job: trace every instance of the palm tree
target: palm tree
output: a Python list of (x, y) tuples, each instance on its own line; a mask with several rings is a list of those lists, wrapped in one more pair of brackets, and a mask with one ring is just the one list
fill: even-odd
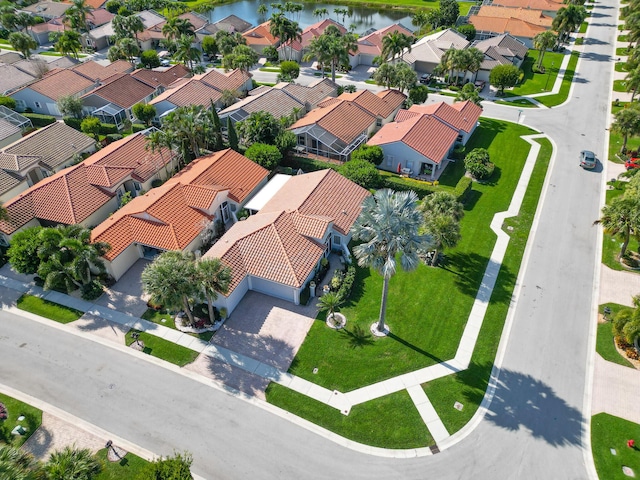
[[(302, 32), (297, 22), (292, 21), (288, 19), (281, 13), (275, 13), (271, 16), (270, 25), (270, 33), (275, 37), (280, 39), (281, 44), (285, 45), (296, 40), (301, 41), (301, 34)], [(285, 49), (285, 59), (288, 60), (291, 58), (287, 56), (287, 52)]]
[(78, 52), (82, 49), (82, 45), (80, 39), (80, 33), (74, 30), (66, 30), (59, 36), (57, 42), (55, 46), (57, 51), (65, 55), (71, 55), (78, 60)]
[(325, 17), (329, 15), (328, 9), (326, 8), (317, 8), (313, 10), (313, 16), (319, 18)]
[(383, 290), (377, 330), (381, 332), (385, 331), (385, 319), (390, 278), (396, 273), (396, 264), (398, 257), (403, 270), (408, 271), (414, 270), (420, 263), (418, 252), (427, 248), (431, 240), (429, 236), (420, 234), (419, 230), (423, 222), (422, 214), (417, 208), (418, 198), (415, 192), (411, 191), (396, 192), (389, 189), (382, 189), (363, 200), (361, 213), (351, 229), (354, 240), (363, 240), (361, 244), (355, 246), (353, 251), (360, 267), (371, 267), (383, 276)]
[(566, 7), (563, 7), (559, 9), (552, 23), (552, 27), (557, 33), (558, 31), (557, 44), (559, 45), (567, 40), (571, 32), (575, 31), (580, 26), (587, 16), (587, 12), (584, 6), (571, 4)]
[(146, 141), (145, 150), (151, 151), (152, 155), (159, 151), (165, 170), (166, 178), (169, 179), (170, 173), (168, 167), (168, 163), (164, 159), (164, 154), (165, 144), (164, 133), (160, 130), (154, 129), (146, 135)]
[(141, 275), (141, 281), (144, 291), (151, 296), (153, 301), (169, 309), (183, 310), (193, 325), (194, 319), (191, 307), (191, 303), (194, 298), (198, 297), (201, 291), (198, 284), (198, 278), (195, 264), (191, 255), (180, 251), (168, 251), (161, 254), (150, 264), (146, 266)]
[(466, 83), (458, 92), (454, 100), (454, 104), (456, 102), (469, 101), (481, 107), (482, 98), (479, 94), (474, 84), (470, 83)]
[(262, 17), (264, 17), (268, 11), (268, 8), (266, 4), (262, 3), (258, 6), (257, 11), (257, 13)]
[(640, 87), (640, 65), (633, 70), (629, 71), (625, 77), (625, 87), (627, 92), (632, 92), (631, 102), (633, 102), (635, 98), (637, 92)]
[(436, 192), (426, 198), (420, 206), (420, 210), (424, 216), (423, 231), (432, 237), (435, 250), (431, 260), (431, 266), (436, 264), (441, 249), (454, 247), (458, 242), (460, 238), (460, 221), (464, 215), (463, 205), (457, 200), (456, 196), (446, 192)]
[(20, 52), (24, 57), (28, 59), (31, 55), (31, 51), (37, 48), (37, 44), (35, 40), (29, 35), (25, 33), (21, 32), (14, 32), (9, 35), (8, 40), (12, 47), (16, 50)]
[(73, 6), (66, 11), (65, 15), (69, 22), (69, 25), (74, 29), (82, 31), (87, 31), (87, 15), (93, 10), (86, 4), (86, 0), (72, 0)]
[(117, 44), (117, 51), (121, 55), (125, 57), (132, 65), (135, 65), (135, 58), (140, 54), (140, 49), (136, 41), (132, 38), (127, 37), (119, 40)]
[(228, 292), (232, 277), (232, 273), (230, 268), (224, 266), (219, 258), (204, 258), (196, 263), (197, 276), (198, 281), (207, 301), (210, 321), (213, 324), (215, 320), (214, 316), (213, 303), (218, 297), (218, 293), (226, 294)]
[(447, 192), (435, 192), (425, 198), (420, 207), (421, 211), (426, 215), (447, 215), (459, 221), (464, 217), (464, 205), (458, 201), (455, 195)]
[(602, 210), (602, 215), (600, 219), (595, 221), (594, 225), (601, 224), (608, 234), (622, 236), (623, 240), (618, 258), (624, 257), (632, 234), (637, 234), (640, 227), (640, 200), (636, 197), (623, 195), (612, 200), (610, 204), (604, 206)]
[(615, 119), (611, 126), (610, 130), (623, 136), (623, 142), (620, 151), (622, 153), (626, 152), (627, 141), (629, 136), (634, 136), (640, 133), (640, 109), (636, 107), (637, 104), (631, 104), (635, 106), (623, 109), (614, 114)]
[[(454, 72), (458, 67), (460, 62), (461, 50), (456, 49), (455, 47), (451, 47), (444, 52), (441, 58), (439, 66), (443, 72), (448, 72), (449, 83), (452, 83), (452, 77), (454, 76)], [(457, 82), (457, 74), (456, 76), (456, 84)]]
[(397, 55), (403, 54), (403, 51), (408, 48), (409, 53), (411, 50), (411, 46), (413, 42), (413, 37), (397, 31), (389, 33), (382, 38), (382, 47), (381, 58), (384, 63), (390, 59), (393, 61)]
[(332, 322), (335, 320), (335, 312), (338, 307), (342, 304), (342, 297), (336, 292), (329, 292), (318, 298), (318, 302), (315, 306), (322, 311), (328, 311), (328, 318), (330, 318)]
[(379, 85), (384, 85), (388, 89), (389, 89), (396, 84), (396, 69), (394, 65), (387, 63), (382, 63), (376, 70), (373, 75), (373, 80)]
[(92, 453), (89, 449), (78, 449), (67, 446), (63, 450), (54, 452), (50, 455), (49, 459), (43, 468), (46, 475), (47, 480), (90, 480), (96, 476), (102, 469), (100, 464), (94, 457)]
[(195, 29), (192, 23), (187, 19), (182, 18), (178, 17), (170, 17), (162, 27), (162, 34), (166, 37), (173, 40), (179, 39), (183, 35), (191, 37), (195, 37)]
[(340, 65), (344, 65), (349, 63), (349, 52), (357, 50), (357, 40), (355, 35), (348, 32), (342, 35), (339, 29), (334, 25), (329, 25), (325, 30), (323, 34), (312, 39), (308, 48), (308, 52), (305, 56), (306, 61), (316, 58), (322, 65), (331, 64), (331, 78), (335, 83), (336, 75), (336, 67)]
[(184, 64), (189, 70), (193, 70), (193, 62), (199, 62), (201, 58), (200, 54), (200, 50), (193, 45), (193, 37), (183, 34), (182, 34), (177, 42), (177, 50), (174, 56), (175, 60)]
[(4, 480), (35, 480), (41, 477), (39, 474), (39, 467), (32, 455), (18, 448), (8, 445), (0, 445), (0, 477)]
[(462, 53), (460, 56), (460, 64), (461, 68), (464, 72), (463, 79), (466, 78), (467, 72), (474, 74), (479, 70), (484, 59), (484, 53), (478, 49), (474, 47), (470, 47), (461, 51)]
[(533, 39), (533, 47), (539, 51), (539, 56), (537, 66), (538, 70), (540, 70), (542, 66), (544, 56), (547, 50), (551, 49), (556, 43), (557, 37), (551, 30), (547, 30), (536, 35)]

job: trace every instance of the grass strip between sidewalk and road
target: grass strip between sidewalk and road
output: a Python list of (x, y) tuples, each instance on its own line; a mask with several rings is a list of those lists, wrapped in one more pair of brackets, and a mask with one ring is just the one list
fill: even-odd
[(60, 323), (65, 324), (78, 320), (83, 314), (81, 311), (52, 302), (33, 295), (23, 294), (17, 301), (17, 307), (22, 310), (50, 319)]
[[(640, 425), (605, 413), (601, 413), (592, 417), (591, 422), (591, 445), (596, 471), (600, 480), (626, 480), (630, 478), (623, 473), (622, 466), (631, 467), (637, 476), (640, 471), (640, 453), (637, 448), (640, 443)], [(628, 447), (626, 442), (633, 438), (637, 444), (634, 448)], [(615, 456), (610, 450), (615, 449)]]
[(182, 346), (147, 333), (132, 329), (127, 334), (125, 338), (126, 345), (129, 346), (135, 341), (131, 335), (133, 332), (139, 333), (139, 341), (144, 342), (144, 348), (143, 353), (156, 357), (181, 367), (193, 362), (197, 357), (198, 353)]
[[(7, 419), (3, 421), (0, 420), (0, 444), (4, 442), (18, 448), (25, 443), (28, 439), (42, 423), (42, 411), (28, 404), (7, 395), (0, 393), (0, 402), (5, 405), (7, 412)], [(12, 435), (11, 432), (17, 425), (22, 425), (26, 431), (25, 435)], [(25, 416), (24, 420), (20, 421), (17, 419), (21, 416)]]
[(131, 453), (127, 453), (119, 462), (112, 462), (107, 459), (107, 448), (98, 451), (95, 456), (103, 467), (101, 472), (94, 477), (94, 480), (111, 480), (132, 479), (139, 478), (140, 475), (150, 462)]
[[(175, 321), (172, 315), (163, 310), (164, 311), (157, 311), (153, 309), (149, 308), (143, 314), (141, 318), (152, 322), (156, 324), (161, 325), (174, 330), (178, 330), (175, 325)], [(198, 334), (194, 333), (187, 333), (187, 334), (208, 342), (213, 336), (216, 332), (211, 331)]]
[(537, 97), (536, 100), (546, 106), (551, 107), (557, 106), (565, 102), (568, 97), (575, 72), (580, 53), (576, 51), (573, 51), (564, 74), (560, 90), (558, 94)]
[[(482, 126), (468, 143), (468, 148), (488, 147), (499, 172), (494, 181), (483, 185), (474, 184), (471, 201), (466, 205), (462, 228), (462, 239), (459, 246), (447, 253), (448, 264), (442, 268), (420, 267), (414, 272), (398, 272), (391, 281), (388, 310), (388, 319), (393, 336), (374, 340), (368, 333), (369, 324), (377, 318), (382, 280), (377, 273), (358, 267), (352, 303), (340, 309), (348, 319), (345, 331), (329, 331), (324, 324), (323, 316), (319, 314), (289, 371), (319, 385), (344, 392), (453, 358), (496, 238), (488, 226), (495, 213), (507, 209), (529, 150), (528, 145), (518, 136), (533, 133), (525, 127), (506, 122), (482, 119)], [(522, 256), (536, 209), (552, 151), (550, 141), (543, 139), (540, 153), (519, 215), (505, 223), (515, 229), (509, 232), (511, 239), (473, 357), (471, 371), (431, 382), (424, 388), (450, 433), (459, 430), (475, 412), (484, 394), (511, 298)], [(385, 414), (385, 419), (417, 415), (416, 407), (407, 408), (388, 401), (388, 396), (354, 406), (350, 415), (345, 418), (338, 411), (327, 413), (333, 409), (272, 382), (266, 391), (267, 401), (350, 439), (371, 445), (393, 448), (415, 448), (429, 445), (432, 440), (410, 430), (389, 444), (388, 435), (378, 424), (378, 415), (351, 417), (360, 407)], [(453, 409), (453, 402), (460, 399), (466, 404), (463, 413)], [(463, 173), (463, 161), (448, 166)], [(420, 420), (414, 427), (422, 432), (425, 424)], [(453, 410), (459, 415), (450, 415), (448, 410)], [(317, 374), (311, 373), (314, 367), (318, 368)], [(471, 399), (464, 397), (471, 390)], [(396, 421), (387, 423), (395, 428)]]
[[(632, 364), (623, 356), (616, 349), (614, 337), (612, 330), (612, 321), (608, 321), (605, 323), (599, 323), (597, 328), (596, 351), (604, 360), (631, 368), (634, 368)], [(610, 320), (622, 309), (627, 307), (623, 305), (612, 303), (599, 305), (599, 313), (603, 314), (605, 306), (611, 308)]]

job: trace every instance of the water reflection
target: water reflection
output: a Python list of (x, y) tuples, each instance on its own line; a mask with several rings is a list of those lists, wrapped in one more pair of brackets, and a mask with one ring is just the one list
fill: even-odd
[[(355, 32), (361, 34), (370, 29), (379, 29), (397, 22), (401, 23), (406, 27), (413, 31), (410, 17), (407, 13), (391, 10), (378, 10), (370, 8), (352, 6), (348, 7), (339, 5), (314, 3), (303, 3), (303, 9), (299, 12), (287, 13), (287, 17), (299, 23), (302, 29), (317, 22), (325, 17), (318, 17), (313, 15), (314, 10), (326, 8), (329, 13), (329, 17), (342, 23), (348, 28), (351, 24), (355, 25)], [(242, 0), (235, 3), (217, 6), (209, 14), (210, 20), (214, 22), (233, 14), (254, 25), (261, 23), (267, 20), (274, 11), (269, 2), (263, 2), (259, 0)], [(257, 11), (260, 3), (264, 3), (268, 8), (268, 12), (261, 16)], [(334, 12), (335, 9), (348, 9), (349, 14), (345, 15)]]

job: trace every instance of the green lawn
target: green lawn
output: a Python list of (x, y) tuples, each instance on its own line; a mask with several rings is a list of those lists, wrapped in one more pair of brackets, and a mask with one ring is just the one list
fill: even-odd
[(500, 104), (515, 106), (527, 108), (539, 108), (534, 104), (526, 99), (517, 99), (515, 100), (496, 100), (495, 103)]
[[(598, 324), (597, 329), (596, 351), (602, 358), (608, 361), (622, 365), (627, 367), (634, 368), (628, 360), (619, 354), (615, 347), (613, 334), (612, 331), (612, 324), (609, 320), (609, 322)], [(610, 318), (618, 311), (625, 307), (622, 305), (609, 303), (598, 306), (601, 314), (605, 306), (608, 306), (612, 311)]]
[(627, 63), (625, 62), (617, 62), (615, 65), (615, 71), (620, 72), (626, 72), (630, 71), (627, 69)]
[[(18, 447), (22, 445), (41, 424), (42, 420), (42, 411), (32, 406), (4, 394), (0, 393), (0, 401), (5, 405), (8, 415), (5, 421), (0, 420), (0, 442), (9, 443), (14, 446)], [(22, 436), (12, 435), (11, 431), (18, 424), (22, 425), (28, 432)], [(25, 420), (17, 421), (19, 416), (24, 416)]]
[[(610, 268), (619, 271), (631, 271), (622, 265), (618, 259), (622, 242), (622, 239), (618, 236), (613, 236), (603, 232), (603, 237), (602, 262)], [(622, 181), (615, 181), (613, 182), (607, 182), (607, 186), (612, 186), (615, 188), (606, 190), (606, 204), (610, 203), (614, 198), (624, 194), (624, 189), (627, 183)], [(628, 251), (639, 251), (640, 245), (639, 241), (637, 237), (632, 236), (628, 246)]]
[[(370, 324), (377, 319), (382, 280), (377, 273), (362, 269), (358, 270), (352, 302), (340, 310), (347, 316), (347, 328), (342, 332), (330, 330), (321, 321), (315, 322), (293, 363), (290, 372), (328, 388), (346, 391), (410, 371), (453, 358), (496, 237), (488, 228), (494, 213), (507, 209), (529, 148), (518, 136), (532, 132), (524, 126), (491, 120), (481, 119), (481, 125), (467, 147), (488, 147), (496, 166), (495, 181), (481, 186), (476, 183), (462, 223), (462, 240), (456, 249), (448, 252), (446, 268), (430, 268), (423, 265), (411, 273), (398, 272), (391, 281), (387, 316), (392, 334), (390, 338), (374, 339), (367, 333)], [(551, 152), (551, 144), (544, 139), (542, 152), (526, 197), (521, 215), (509, 222), (515, 229), (509, 234), (513, 237), (481, 333), (481, 337), (473, 361), (482, 363), (482, 371), (474, 376), (486, 382), (499, 340), (515, 280)], [(308, 400), (282, 387), (272, 386), (267, 391), (268, 401), (313, 421), (318, 421), (311, 414)], [(466, 391), (470, 386), (459, 381), (463, 374), (431, 382), (427, 387), (432, 403), (439, 409), (444, 401), (449, 409), (458, 391)], [(473, 380), (472, 387), (482, 389), (474, 406), (466, 405), (463, 416), (473, 415), (485, 390)], [(453, 180), (464, 172), (462, 161), (450, 165)], [(377, 430), (376, 418), (370, 418), (368, 429)], [(318, 374), (311, 373), (316, 366)], [(466, 421), (452, 430), (460, 428)]]
[[(172, 329), (177, 330), (173, 316), (164, 311), (157, 311), (153, 309), (147, 309), (144, 313), (141, 318), (166, 327)], [(196, 337), (208, 342), (213, 336), (215, 332), (206, 332), (201, 334), (189, 333), (189, 335)]]
[(621, 42), (627, 42), (628, 40), (628, 36), (626, 35), (619, 35), (617, 38), (618, 41)]
[(578, 32), (578, 33), (583, 34), (585, 34), (587, 30), (588, 26), (588, 21), (587, 23), (586, 21), (582, 23)]
[(559, 93), (554, 95), (543, 96), (536, 99), (545, 106), (550, 107), (556, 106), (562, 104), (567, 100), (578, 60), (579, 58), (579, 52), (575, 51), (571, 53), (571, 57), (567, 66), (563, 79)]
[(143, 342), (145, 347), (143, 352), (145, 353), (172, 363), (181, 367), (194, 361), (199, 353), (145, 332), (139, 332), (136, 330), (130, 330), (126, 336), (126, 346), (131, 345), (134, 341), (131, 335), (132, 331), (140, 333), (139, 340)]
[(112, 462), (107, 459), (107, 449), (102, 449), (97, 452), (95, 456), (100, 462), (103, 467), (102, 471), (94, 477), (94, 480), (116, 480), (137, 478), (149, 462), (131, 453), (127, 453), (121, 461), (117, 462)]
[(619, 56), (628, 56), (630, 53), (630, 49), (629, 51), (628, 47), (619, 47), (617, 48), (616, 49), (616, 55)]
[[(640, 453), (637, 448), (640, 443), (640, 425), (628, 421), (605, 413), (601, 413), (592, 417), (591, 424), (591, 446), (596, 470), (600, 480), (625, 480), (630, 479), (622, 471), (622, 466), (628, 466), (634, 470), (636, 477), (640, 474)], [(636, 443), (636, 448), (629, 448), (626, 442), (630, 439), (634, 439)], [(615, 449), (616, 455), (612, 454), (611, 449)]]
[(267, 72), (280, 73), (281, 71), (281, 69), (280, 68), (272, 67), (263, 67), (258, 69), (263, 72)]
[(17, 304), (18, 308), (55, 321), (65, 324), (78, 320), (84, 313), (74, 309), (30, 295), (24, 294), (18, 299)]
[(517, 96), (546, 92), (552, 89), (564, 56), (563, 54), (555, 52), (546, 52), (543, 59), (543, 65), (546, 69), (546, 73), (533, 73), (532, 67), (538, 64), (539, 51), (535, 50), (530, 50), (521, 68), (524, 73), (524, 78), (522, 84), (515, 87), (508, 92)]
[(626, 83), (627, 82), (623, 79), (618, 79), (620, 80), (614, 80), (613, 85), (613, 91), (616, 92), (627, 92)]

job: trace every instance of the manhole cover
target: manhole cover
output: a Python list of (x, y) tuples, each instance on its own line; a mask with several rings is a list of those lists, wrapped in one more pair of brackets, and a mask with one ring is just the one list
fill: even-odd
[(631, 477), (635, 477), (635, 473), (634, 472), (631, 468), (627, 466), (623, 466), (622, 469), (623, 472), (626, 476)]
[(434, 454), (441, 453), (437, 445), (433, 445), (429, 447), (433, 455)]

